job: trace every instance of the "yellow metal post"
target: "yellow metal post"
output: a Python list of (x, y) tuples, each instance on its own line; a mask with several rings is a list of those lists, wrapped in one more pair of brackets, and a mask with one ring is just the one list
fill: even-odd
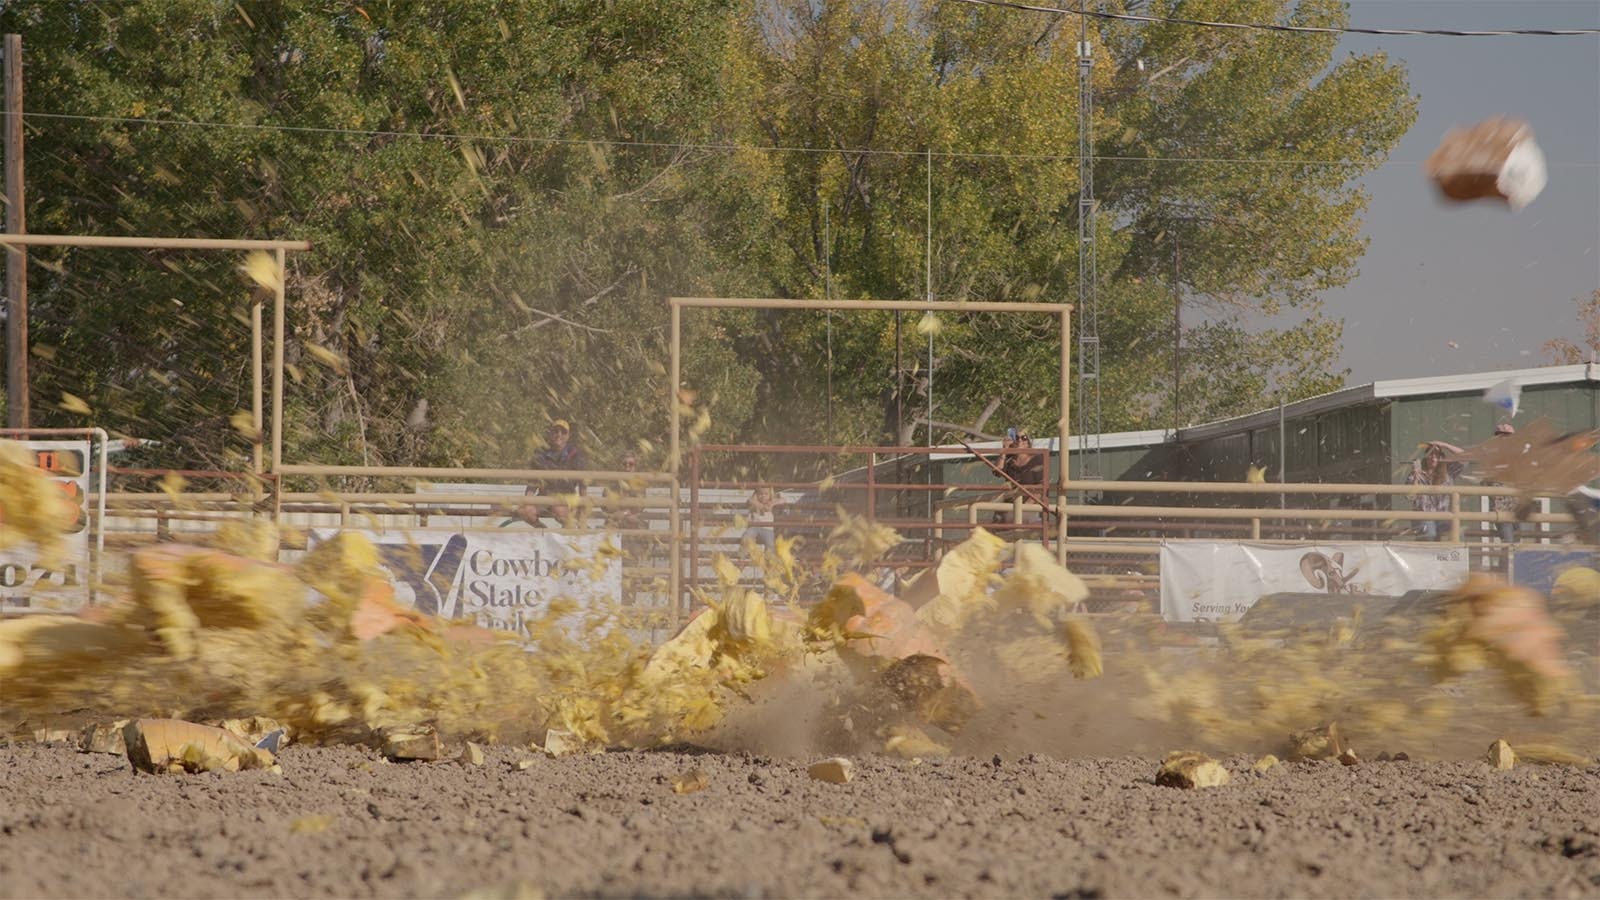
[(284, 367), (285, 339), (285, 297), (284, 280), (286, 272), (284, 249), (278, 248), (275, 253), (276, 283), (274, 287), (274, 330), (272, 404), (272, 471), (277, 474), (282, 464)]
[(669, 591), (675, 626), (678, 620), (681, 605), (682, 551), (680, 460), (680, 445), (681, 417), (679, 395), (681, 375), (681, 312), (679, 304), (675, 299), (670, 300), (670, 353), (669, 384), (666, 398), (669, 410), (669, 469), (671, 476), (671, 516), (669, 524)]
[(263, 443), (264, 409), (262, 368), (264, 363), (262, 302), (253, 298), (251, 306), (251, 369), (252, 391), (252, 425), (254, 432), (252, 439), (252, 450), (253, 470), (258, 476), (263, 472), (264, 456)]

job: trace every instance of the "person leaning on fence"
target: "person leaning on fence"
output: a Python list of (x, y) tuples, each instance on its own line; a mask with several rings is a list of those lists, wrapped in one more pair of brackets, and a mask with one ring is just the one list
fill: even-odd
[[(1444, 451), (1435, 446), (1428, 445), (1423, 457), (1412, 462), (1412, 468), (1406, 479), (1407, 485), (1448, 486), (1454, 484), (1454, 477), (1450, 463), (1445, 458)], [(1442, 493), (1418, 493), (1412, 495), (1413, 509), (1420, 512), (1448, 513), (1450, 509), (1450, 495)], [(1439, 520), (1426, 520), (1418, 523), (1418, 531), (1424, 540), (1442, 540)]]
[[(1008, 482), (1004, 502), (1013, 502), (1019, 499), (1028, 504), (1035, 501), (1027, 495), (1031, 493), (1042, 499), (1040, 489), (1044, 483), (1044, 455), (1031, 452), (1033, 447), (1031, 437), (1025, 432), (1010, 428), (1002, 448), (1013, 452), (1003, 453), (1000, 465), (1001, 471), (1025, 491)], [(1037, 524), (1041, 513), (1028, 512), (1021, 517), (1018, 524)], [(996, 513), (995, 521), (1003, 521), (1008, 514)]]
[[(535, 469), (576, 471), (586, 469), (587, 463), (584, 453), (572, 439), (570, 423), (563, 419), (554, 419), (547, 432), (547, 446), (536, 453), (530, 466)], [(566, 495), (583, 495), (583, 485), (573, 478), (530, 482), (525, 495), (556, 498)], [(543, 527), (538, 504), (528, 503), (519, 508), (518, 517), (534, 527)], [(571, 512), (569, 505), (558, 498), (548, 506), (549, 514), (560, 523), (565, 523)]]

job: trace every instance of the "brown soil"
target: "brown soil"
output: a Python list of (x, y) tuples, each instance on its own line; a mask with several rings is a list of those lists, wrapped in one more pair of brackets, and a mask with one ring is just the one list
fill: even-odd
[[(1225, 760), (1235, 778), (1224, 787), (1191, 792), (1156, 786), (1151, 759), (953, 759), (915, 763), (877, 757), (857, 758), (855, 782), (840, 786), (810, 780), (803, 760), (702, 753), (614, 753), (513, 765), (530, 754), (493, 747), (481, 769), (450, 763), (389, 764), (364, 749), (288, 747), (281, 759), (283, 773), (135, 776), (120, 756), (80, 754), (60, 746), (0, 746), (0, 897), (404, 896), (453, 897), (488, 888), (493, 896), (1045, 896), (1061, 897), (1250, 896), (1593, 896), (1600, 891), (1600, 768), (1526, 766), (1499, 773), (1480, 762), (1300, 763), (1257, 776), (1243, 757)], [(672, 779), (696, 767), (708, 776), (705, 790), (677, 796)]]

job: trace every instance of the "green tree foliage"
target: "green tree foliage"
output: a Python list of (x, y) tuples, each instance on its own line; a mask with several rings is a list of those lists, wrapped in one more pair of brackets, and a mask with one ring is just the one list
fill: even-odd
[[(300, 0), (241, 5), (203, 0), (97, 5), (7, 3), (0, 26), (24, 34), (30, 111), (89, 117), (29, 119), (29, 221), (35, 232), (309, 238), (314, 251), (290, 257), (289, 455), (326, 462), (519, 464), (536, 445), (548, 415), (572, 418), (591, 445), (664, 444), (667, 294), (905, 299), (924, 296), (930, 218), (934, 298), (1075, 301), (1077, 217), (1076, 19), (953, 3), (669, 0), (321, 4)], [(1380, 163), (1415, 116), (1402, 71), (1377, 54), (1334, 59), (1335, 38), (1094, 22), (1102, 384), (1107, 429), (1169, 425), (1174, 253), (1180, 253), (1186, 347), (1181, 417), (1193, 422), (1335, 387), (1339, 324), (1320, 310), (1319, 293), (1354, 277), (1364, 196), (1352, 179)], [(84, 398), (99, 425), (168, 442), (168, 459), (238, 467), (248, 448), (229, 418), (249, 406), (249, 302), (261, 297), (228, 254), (36, 251), (32, 275), (40, 424), (81, 424), (85, 417), (51, 407), (65, 393)], [(893, 314), (688, 314), (685, 378), (714, 412), (709, 438), (871, 442), (918, 438), (927, 360), (916, 316), (898, 322), (904, 350), (897, 382)], [(1049, 433), (1055, 425), (1057, 323), (1049, 317), (970, 315), (935, 322), (935, 419), (969, 424), (996, 401), (999, 418)], [(1188, 17), (1341, 24), (1346, 12), (1333, 0), (1154, 0), (1147, 11)], [(831, 369), (835, 431), (823, 434)], [(1286, 326), (1253, 328), (1263, 313)]]
[[(1378, 54), (1333, 60), (1336, 37), (1095, 22), (1096, 140), (1103, 393), (1107, 429), (1170, 424), (1173, 256), (1179, 255), (1187, 319), (1204, 322), (1190, 334), (1181, 412), (1186, 423), (1245, 411), (1266, 402), (1269, 386), (1299, 397), (1335, 387), (1339, 324), (1321, 314), (1318, 294), (1351, 278), (1363, 248), (1358, 217), (1367, 200), (1351, 179), (1378, 164), (1415, 119), (1403, 72)], [(1077, 299), (1077, 19), (949, 3), (888, 2), (815, 4), (801, 0), (765, 0), (736, 33), (731, 116), (741, 141), (837, 149), (839, 154), (792, 154), (749, 161), (771, 221), (761, 252), (772, 291), (797, 296), (821, 296), (826, 264), (838, 295), (915, 298), (925, 293), (923, 224), (932, 192), (932, 294), (939, 299)], [(996, 397), (1004, 418), (1052, 431), (1056, 408), (1053, 322), (987, 317), (949, 323), (936, 340), (935, 419), (969, 423)], [(1338, 26), (1346, 21), (1344, 6), (1331, 0), (1192, 0), (1148, 4), (1152, 14)], [(855, 409), (894, 389), (885, 360), (894, 335), (888, 318), (861, 316), (861, 333), (835, 354), (837, 368), (852, 373)], [(816, 332), (795, 328), (785, 338), (802, 352), (769, 352), (756, 360), (781, 408), (803, 402), (814, 383)], [(1261, 314), (1288, 314), (1288, 327), (1253, 331), (1242, 323)], [(857, 421), (857, 438), (874, 438), (881, 422)]]
[[(685, 151), (649, 146), (599, 147), (584, 140), (654, 142), (704, 138), (725, 31), (727, 4), (711, 0), (618, 4), (527, 3), (504, 8), (476, 2), (412, 4), (225, 3), (183, 0), (153, 5), (8, 4), (2, 24), (25, 35), (30, 110), (122, 119), (30, 120), (30, 223), (35, 231), (306, 238), (315, 250), (291, 257), (288, 437), (292, 457), (329, 462), (522, 463), (551, 416), (570, 417), (595, 444), (661, 436), (635, 429), (660, 417), (666, 317), (663, 290), (710, 290), (698, 214), (682, 185), (698, 161)], [(248, 444), (230, 431), (230, 413), (249, 409), (248, 283), (234, 255), (47, 250), (33, 268), (34, 336), (50, 359), (38, 366), (37, 397), (83, 396), (96, 411), (95, 420), (125, 432), (172, 442), (174, 457), (236, 466)], [(223, 127), (145, 124), (137, 119), (206, 121)]]
[(1580, 344), (1562, 336), (1545, 342), (1542, 348), (1552, 364), (1579, 364), (1600, 358), (1600, 288), (1588, 296), (1575, 298), (1574, 302), (1578, 309), (1577, 318), (1583, 329), (1583, 338)]

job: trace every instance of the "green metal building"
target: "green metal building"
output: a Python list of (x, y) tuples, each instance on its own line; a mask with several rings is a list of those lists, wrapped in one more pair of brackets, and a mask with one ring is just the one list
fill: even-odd
[[(1233, 418), (1171, 431), (1126, 431), (1069, 439), (1070, 476), (1078, 479), (1085, 453), (1099, 452), (1099, 469), (1107, 480), (1172, 480), (1176, 482), (1242, 482), (1252, 465), (1267, 468), (1267, 480), (1311, 484), (1402, 484), (1421, 443), (1438, 439), (1464, 448), (1493, 436), (1495, 426), (1510, 417), (1483, 400), (1483, 392), (1509, 380), (1522, 387), (1522, 403), (1512, 423), (1522, 426), (1545, 417), (1561, 432), (1600, 429), (1600, 364), (1583, 364), (1372, 382)], [(958, 450), (941, 460), (945, 484), (995, 480), (985, 466)], [(1051, 481), (1059, 463), (1059, 449), (1051, 438)], [(998, 446), (990, 442), (973, 446), (987, 451)]]
[[(1546, 417), (1560, 433), (1600, 428), (1600, 364), (1574, 365), (1373, 382), (1223, 420), (1179, 429), (1111, 433), (1069, 437), (1069, 476), (1079, 480), (1085, 453), (1099, 453), (1098, 469), (1106, 481), (1243, 482), (1251, 466), (1265, 467), (1268, 482), (1379, 484), (1403, 483), (1422, 442), (1438, 440), (1465, 447), (1487, 440), (1507, 414), (1483, 400), (1486, 389), (1510, 380), (1521, 386), (1520, 410), (1511, 422), (1520, 427)], [(957, 446), (947, 454), (934, 454), (931, 484), (1003, 484), (988, 468)], [(1201, 501), (1198, 495), (1119, 494), (1108, 484), (1103, 501), (1144, 505), (1187, 505)], [(922, 459), (909, 457), (899, 463), (879, 463), (879, 482), (902, 478), (917, 483), (930, 479)], [(927, 497), (880, 496), (880, 515), (915, 514)], [(1038, 441), (1053, 452), (1048, 480), (1056, 481), (1057, 440)], [(1290, 506), (1316, 504), (1312, 497), (1303, 495), (1287, 498)], [(862, 481), (864, 469), (842, 476), (841, 481)], [(972, 444), (978, 450), (997, 450), (998, 441)], [(1229, 503), (1224, 498), (1209, 495), (1203, 503)], [(1600, 457), (1597, 453), (1595, 475), (1600, 478)], [(1405, 506), (1404, 497), (1391, 502)]]
[[(1267, 468), (1267, 480), (1304, 483), (1401, 483), (1422, 442), (1438, 440), (1465, 447), (1488, 439), (1507, 414), (1482, 400), (1485, 390), (1509, 380), (1521, 386), (1521, 404), (1513, 424), (1521, 426), (1546, 417), (1559, 432), (1600, 429), (1600, 363), (1373, 382), (1246, 415), (1169, 432), (1134, 432), (1099, 436), (1100, 468), (1108, 480), (1244, 481), (1251, 465)], [(1070, 439), (1069, 461), (1076, 476), (1079, 455), (1094, 447), (1094, 436)]]

